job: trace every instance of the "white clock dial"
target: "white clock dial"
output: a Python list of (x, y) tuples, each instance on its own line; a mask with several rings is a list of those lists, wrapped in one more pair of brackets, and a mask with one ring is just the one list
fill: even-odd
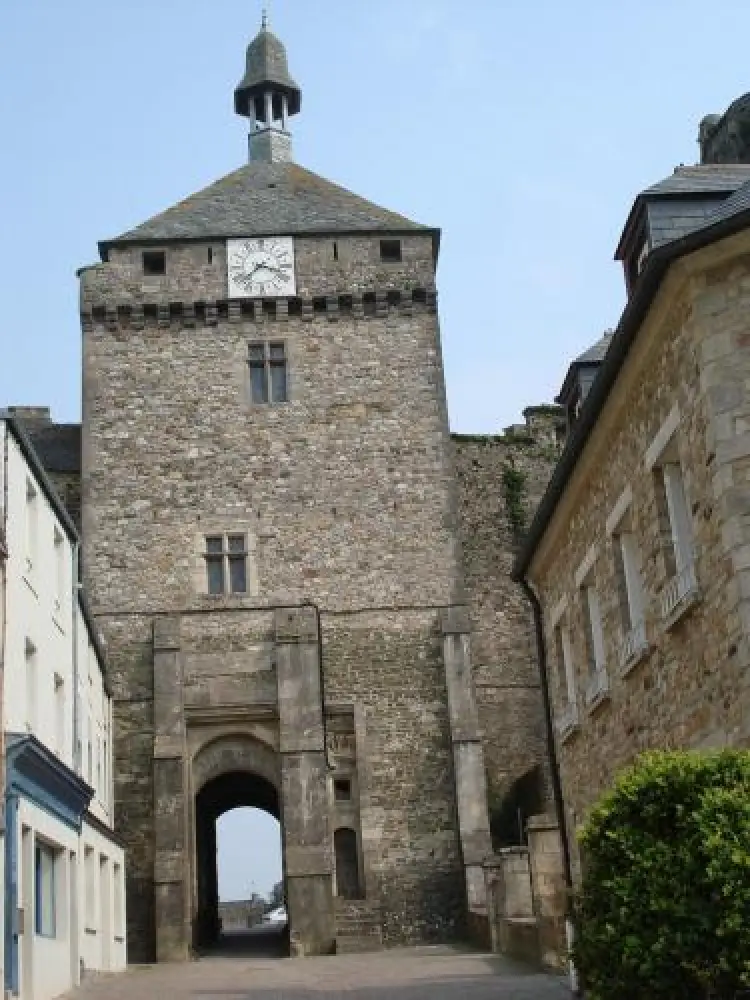
[(246, 297), (263, 298), (284, 297), (294, 295), (296, 290), (293, 237), (262, 237), (258, 238), (227, 240), (228, 293), (230, 298)]

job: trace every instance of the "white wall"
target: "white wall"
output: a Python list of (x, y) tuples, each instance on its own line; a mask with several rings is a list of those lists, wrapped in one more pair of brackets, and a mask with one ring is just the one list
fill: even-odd
[(81, 774), (95, 792), (89, 808), (94, 815), (104, 823), (111, 825), (113, 796), (112, 776), (111, 698), (107, 695), (96, 652), (86, 628), (84, 617), (79, 606), (78, 645), (78, 698)]
[[(19, 802), (18, 821), (18, 904), (23, 913), (23, 933), (19, 935), (19, 948), (20, 996), (25, 1000), (47, 1000), (69, 989), (73, 983), (74, 964), (77, 960), (80, 936), (75, 931), (75, 898), (72, 894), (77, 884), (77, 859), (79, 847), (79, 838), (76, 832), (34, 804), (23, 798)], [(44, 937), (35, 932), (34, 848), (37, 839), (41, 839), (58, 851), (55, 867), (55, 937)]]
[[(88, 810), (105, 828), (99, 829), (84, 816), (80, 833), (24, 797), (20, 799), (17, 831), (19, 868), (19, 907), (24, 910), (24, 929), (19, 942), (19, 973), (23, 1000), (49, 1000), (78, 982), (81, 959), (87, 969), (122, 970), (126, 961), (125, 924), (125, 862), (123, 849), (105, 832), (113, 818), (112, 743), (112, 705), (106, 690), (104, 670), (73, 587), (77, 546), (45, 495), (39, 479), (4, 420), (0, 420), (0, 510), (8, 547), (5, 596), (0, 592), (0, 642), (3, 649), (3, 731), (32, 735), (95, 790)], [(35, 933), (34, 847), (37, 837), (56, 849), (56, 929), (53, 938)], [(88, 847), (93, 853), (95, 876), (87, 888), (84, 856)], [(6, 886), (3, 852), (0, 856), (0, 891)], [(0, 906), (0, 935), (4, 914)]]
[[(4, 685), (4, 730), (22, 733), (30, 731), (66, 764), (72, 768), (72, 721), (73, 661), (72, 628), (73, 545), (44, 494), (34, 473), (30, 470), (18, 445), (3, 421), (3, 434), (7, 447), (7, 496), (6, 531), (8, 551), (6, 570), (6, 601)], [(36, 493), (32, 500), (26, 499), (29, 488)]]
[[(125, 917), (124, 852), (121, 848), (84, 821), (81, 837), (79, 872), (79, 894), (82, 922), (81, 953), (86, 969), (121, 970), (126, 965)], [(93, 881), (88, 879), (93, 871)]]

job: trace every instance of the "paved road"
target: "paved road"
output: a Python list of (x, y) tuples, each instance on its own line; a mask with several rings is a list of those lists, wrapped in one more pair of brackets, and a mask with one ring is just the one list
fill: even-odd
[(563, 980), (531, 971), (495, 956), (444, 947), (401, 949), (373, 954), (290, 960), (266, 957), (255, 943), (255, 954), (244, 954), (236, 939), (228, 943), (221, 953), (180, 965), (133, 967), (121, 975), (91, 978), (69, 996), (78, 1000), (248, 1000), (322, 1000), (329, 997), (344, 1000), (570, 1000), (570, 994)]

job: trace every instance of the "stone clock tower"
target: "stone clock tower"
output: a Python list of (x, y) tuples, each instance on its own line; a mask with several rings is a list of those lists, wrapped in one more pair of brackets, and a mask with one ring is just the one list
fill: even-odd
[(123, 235), (100, 243), (101, 262), (81, 272), (83, 340), (83, 521), (85, 571), (107, 645), (116, 707), (116, 823), (128, 846), (130, 960), (179, 959), (217, 934), (215, 819), (237, 805), (258, 806), (280, 819), (292, 954), (452, 938), (463, 931), (468, 910), (483, 905), (481, 862), (489, 850), (484, 767), (473, 692), (434, 282), (440, 233), (362, 199), (293, 163), (289, 122), (302, 104), (281, 42), (264, 26), (247, 51), (247, 72), (235, 92), (235, 110), (249, 120), (249, 163)]

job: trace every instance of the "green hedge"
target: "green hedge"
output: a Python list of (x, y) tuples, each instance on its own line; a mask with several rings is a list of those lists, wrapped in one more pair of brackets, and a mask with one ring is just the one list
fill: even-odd
[(642, 756), (595, 808), (580, 835), (584, 865), (583, 884), (576, 906), (576, 941), (573, 954), (588, 1000), (704, 1000), (708, 998), (733, 998), (737, 991), (750, 988), (750, 751), (723, 751), (710, 753), (654, 752)]

